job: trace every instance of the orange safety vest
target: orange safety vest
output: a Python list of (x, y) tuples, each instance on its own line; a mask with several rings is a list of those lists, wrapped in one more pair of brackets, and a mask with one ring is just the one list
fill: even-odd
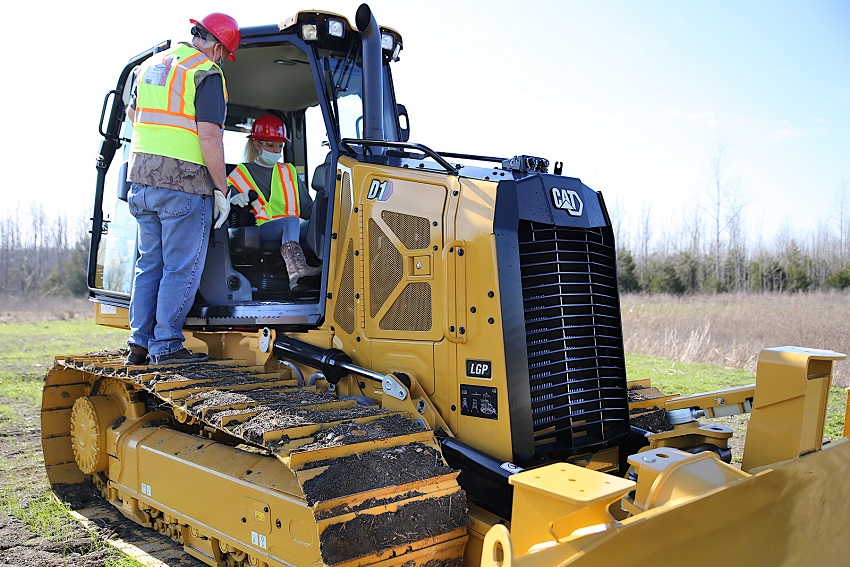
[(283, 164), (279, 162), (273, 167), (271, 187), (268, 200), (265, 199), (262, 192), (244, 164), (240, 164), (233, 170), (228, 178), (228, 184), (234, 187), (241, 193), (248, 194), (250, 190), (254, 190), (259, 197), (252, 204), (256, 222), (258, 226), (270, 220), (287, 216), (293, 216), (300, 217), (301, 211), (296, 168), (291, 164)]
[[(137, 82), (137, 106), (135, 110), (131, 151), (164, 156), (205, 165), (199, 141), (194, 102), (196, 90), (195, 75), (203, 71), (220, 70), (217, 65), (192, 46), (181, 44), (176, 47), (154, 55), (141, 65)], [(227, 102), (227, 92), (223, 75), (221, 73), (225, 102)]]

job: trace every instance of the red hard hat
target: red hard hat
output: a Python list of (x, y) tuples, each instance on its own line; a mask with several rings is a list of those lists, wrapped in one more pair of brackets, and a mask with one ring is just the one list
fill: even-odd
[(237, 22), (231, 17), (222, 13), (211, 13), (199, 21), (194, 19), (188, 20), (194, 25), (198, 25), (202, 27), (212, 34), (229, 52), (228, 59), (232, 61), (236, 61), (235, 54), (241, 40), (241, 34)]
[(270, 114), (264, 114), (254, 121), (249, 139), (273, 142), (289, 142), (286, 131), (285, 125), (281, 119), (274, 115)]

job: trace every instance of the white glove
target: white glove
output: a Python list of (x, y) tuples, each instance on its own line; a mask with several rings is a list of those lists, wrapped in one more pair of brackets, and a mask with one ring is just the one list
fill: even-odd
[(233, 206), (240, 207), (244, 207), (249, 204), (249, 196), (245, 193), (238, 193), (230, 198), (230, 202)]
[(215, 199), (214, 206), (214, 217), (215, 221), (214, 228), (217, 229), (221, 227), (227, 219), (230, 209), (230, 203), (226, 196), (220, 191), (214, 189), (214, 195)]

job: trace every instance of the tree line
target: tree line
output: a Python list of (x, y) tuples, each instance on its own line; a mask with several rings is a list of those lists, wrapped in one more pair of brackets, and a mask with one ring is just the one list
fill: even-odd
[(0, 297), (27, 299), (52, 296), (84, 296), (88, 291), (86, 278), (89, 236), (89, 222), (81, 217), (74, 218), (62, 213), (48, 213), (41, 204), (33, 204), (27, 211), (19, 207), (4, 214), (0, 219)]
[(818, 238), (813, 240), (779, 242), (772, 248), (763, 248), (689, 249), (652, 250), (648, 255), (637, 252), (627, 246), (619, 246), (617, 262), (620, 291), (675, 294), (724, 293), (730, 292), (763, 293), (773, 292), (784, 293), (816, 291), (831, 289), (842, 290), (850, 288), (850, 264), (829, 241)]
[[(686, 294), (740, 292), (753, 293), (787, 293), (850, 288), (850, 199), (846, 204), (842, 196), (836, 208), (838, 231), (826, 223), (813, 233), (802, 237), (791, 236), (789, 229), (783, 230), (768, 244), (760, 238), (753, 244), (742, 230), (742, 208), (733, 205), (720, 190), (716, 195), (718, 202), (724, 201), (723, 208), (696, 210), (691, 218), (673, 233), (653, 232), (655, 225), (650, 212), (644, 211), (637, 229), (630, 232), (614, 210), (611, 215), (615, 231), (619, 285), (622, 292)], [(90, 224), (83, 216), (73, 218), (61, 213), (49, 215), (41, 205), (35, 203), (26, 212), (19, 207), (0, 217), (0, 298), (34, 298), (50, 296), (84, 296), (87, 292), (86, 277)]]
[(790, 227), (783, 227), (770, 242), (747, 231), (744, 197), (746, 191), (729, 180), (724, 171), (724, 149), (721, 145), (713, 161), (711, 189), (704, 193), (703, 201), (693, 204), (690, 212), (686, 211), (680, 224), (668, 229), (669, 224), (655, 222), (650, 210), (645, 207), (636, 227), (614, 209), (612, 215), (618, 249), (619, 284), (621, 291), (680, 294), (717, 293), (788, 293), (850, 288), (850, 194), (847, 181), (842, 181), (834, 195), (833, 215), (808, 235), (792, 234)]

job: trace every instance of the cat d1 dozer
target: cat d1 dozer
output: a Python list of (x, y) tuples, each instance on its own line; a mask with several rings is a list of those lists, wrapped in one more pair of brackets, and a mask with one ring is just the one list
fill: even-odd
[[(186, 347), (209, 354), (209, 362), (178, 366), (123, 366), (123, 351), (101, 351), (58, 357), (43, 386), (42, 432), (45, 467), (55, 492), (84, 517), (104, 501), (132, 521), (171, 537), (184, 555), (214, 566), (367, 565), (481, 565), (486, 567), (717, 562), (745, 565), (847, 564), (850, 547), (844, 528), (850, 518), (850, 441), (824, 438), (824, 422), (833, 364), (845, 355), (788, 346), (762, 351), (755, 385), (694, 396), (667, 397), (647, 384), (626, 381), (613, 230), (601, 195), (542, 158), (522, 154), (509, 158), (440, 152), (410, 141), (407, 109), (397, 102), (391, 72), (403, 47), (400, 33), (378, 25), (366, 4), (357, 10), (354, 26), (337, 14), (305, 10), (278, 25), (243, 28), (237, 62), (223, 62), (230, 97), (225, 134), (226, 161), (233, 168), (254, 119), (269, 112), (283, 119), (291, 136), (284, 155), (314, 192), (302, 243), (323, 269), (307, 292), (291, 294), (277, 242), (263, 242), (255, 225), (235, 208), (225, 226), (212, 232), (201, 287), (185, 325)], [(125, 328), (135, 253), (135, 226), (125, 201), (130, 122), (124, 115), (138, 64), (169, 46), (167, 41), (131, 59), (104, 101), (88, 278), (99, 324)], [(751, 412), (741, 466), (731, 464), (731, 429), (709, 418)], [(501, 80), (523, 80), (519, 72)]]

